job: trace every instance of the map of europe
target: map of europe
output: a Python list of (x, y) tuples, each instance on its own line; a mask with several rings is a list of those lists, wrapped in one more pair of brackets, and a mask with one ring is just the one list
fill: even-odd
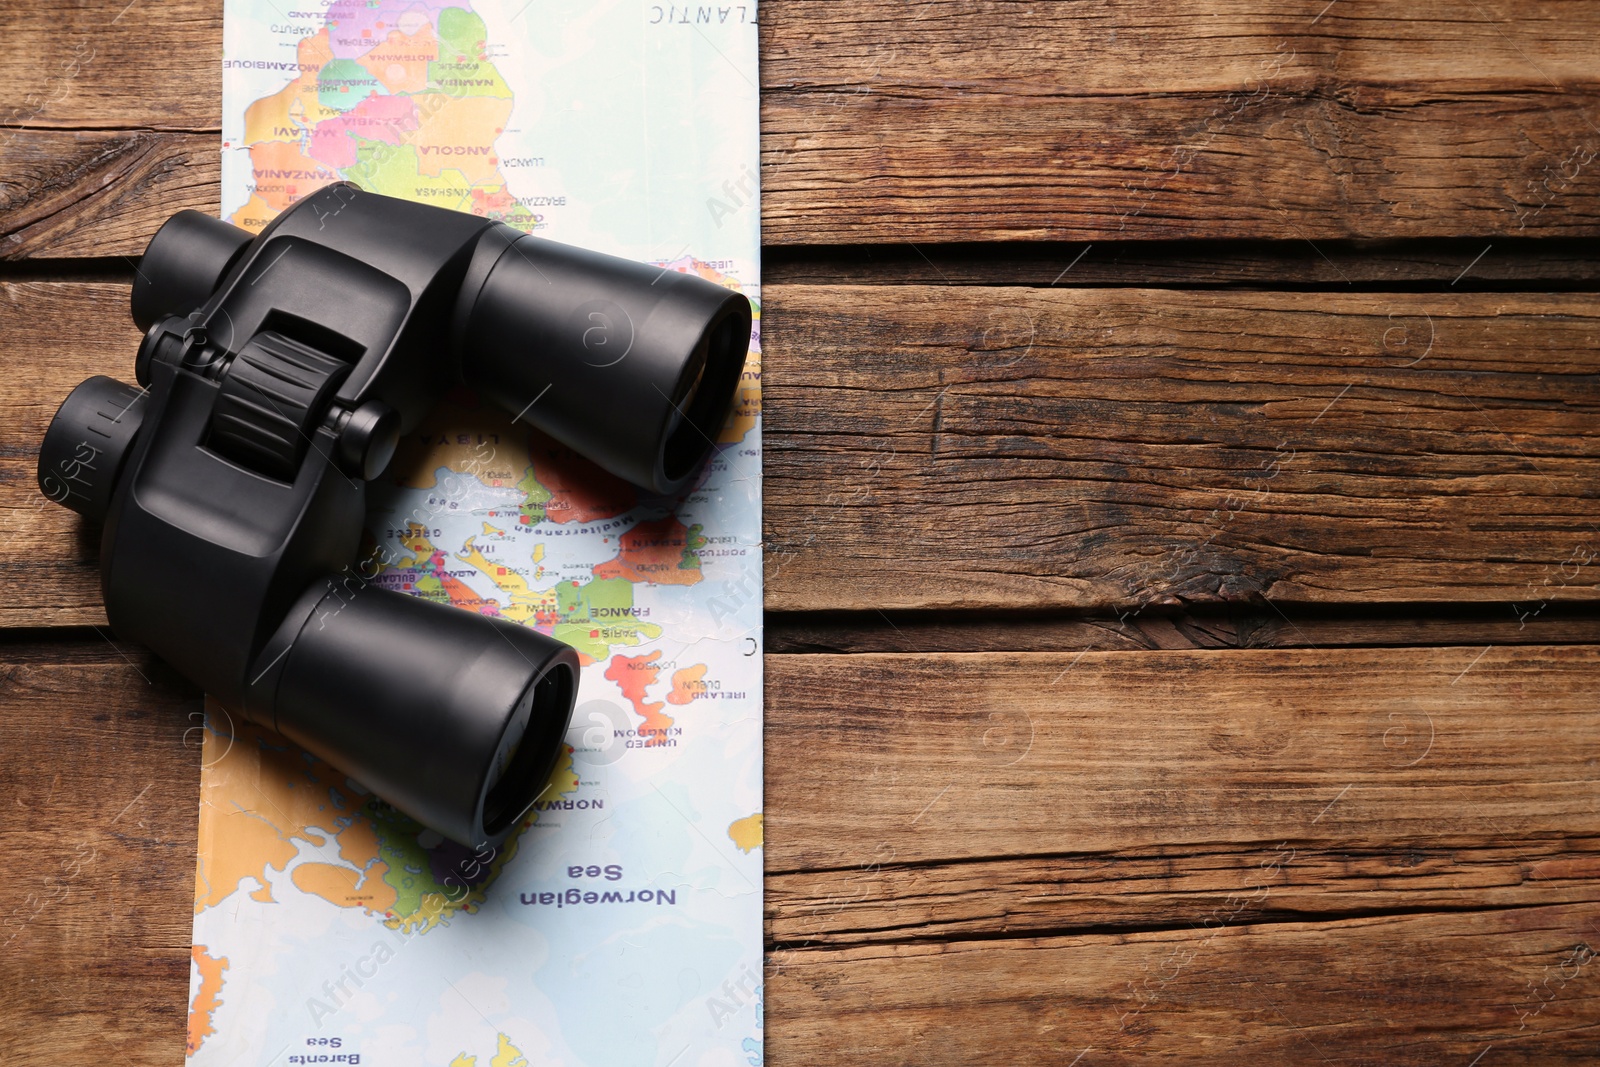
[[(572, 728), (551, 782), (517, 830), (499, 849), (469, 850), (420, 827), (334, 768), (212, 702), (205, 718), (188, 1045), (191, 1064), (349, 1063), (497, 1067), (549, 1064), (761, 1064), (761, 772), (760, 373), (758, 324), (737, 405), (700, 480), (681, 498), (655, 497), (617, 479), (463, 390), (444, 397), (373, 489), (364, 554), (379, 585), (536, 628), (576, 647), (585, 668)], [(253, 231), (301, 197), (334, 180), (494, 218), (525, 231), (699, 275), (749, 295), (759, 315), (754, 5), (692, 9), (619, 0), (225, 0), (223, 217)]]

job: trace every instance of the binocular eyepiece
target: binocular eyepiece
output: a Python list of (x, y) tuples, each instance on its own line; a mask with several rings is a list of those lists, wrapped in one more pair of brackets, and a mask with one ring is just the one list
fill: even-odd
[(578, 688), (579, 659), (573, 649), (530, 628), (382, 589), (355, 559), (365, 515), (365, 484), (386, 470), (401, 434), (417, 425), (448, 386), (460, 382), (614, 474), (659, 495), (674, 494), (692, 479), (727, 420), (748, 349), (752, 314), (746, 298), (702, 278), (546, 241), (472, 215), (368, 193), (344, 182), (321, 189), (281, 214), (258, 237), (191, 210), (174, 215), (155, 236), (141, 261), (132, 296), (133, 319), (146, 333), (134, 366), (139, 389), (103, 376), (87, 379), (63, 402), (40, 447), (39, 486), (47, 497), (103, 524), (101, 580), (108, 617), (119, 637), (144, 643), (229, 708), (296, 741), (430, 828), (471, 847), (502, 841), (541, 794), (560, 753)]

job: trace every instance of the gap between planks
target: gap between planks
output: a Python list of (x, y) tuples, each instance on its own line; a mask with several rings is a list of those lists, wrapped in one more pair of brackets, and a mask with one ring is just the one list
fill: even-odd
[[(907, 243), (847, 245), (765, 245), (761, 247), (763, 285), (924, 285), (1085, 288), (1214, 289), (1346, 293), (1600, 291), (1600, 251), (1593, 240), (1572, 238), (1400, 239), (1380, 241), (1321, 240), (1190, 240), (1158, 241)], [(0, 280), (133, 282), (138, 255), (0, 259)]]

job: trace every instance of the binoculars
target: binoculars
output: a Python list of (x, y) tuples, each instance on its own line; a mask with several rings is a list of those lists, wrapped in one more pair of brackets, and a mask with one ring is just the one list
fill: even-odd
[(474, 215), (382, 196), (338, 182), (285, 210), (257, 236), (194, 211), (179, 212), (161, 227), (142, 258), (132, 292), (132, 317), (145, 334), (134, 365), (139, 389), (106, 377), (89, 378), (70, 393), (47, 430), (39, 455), (39, 488), (52, 500), (104, 524), (100, 560), (105, 611), (119, 637), (144, 644), (229, 709), (302, 745), (427, 827), (472, 848), (501, 842), (542, 793), (563, 746), (578, 688), (579, 659), (571, 647), (512, 621), (429, 602), (370, 584), (356, 569), (368, 483), (385, 472), (399, 440), (452, 384), (465, 384), (605, 469), (655, 494), (674, 494), (693, 478), (728, 416), (748, 349), (752, 312), (746, 298), (704, 279), (544, 240)]

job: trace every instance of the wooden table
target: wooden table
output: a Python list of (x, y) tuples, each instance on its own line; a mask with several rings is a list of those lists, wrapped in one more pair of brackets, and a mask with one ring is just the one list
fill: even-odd
[[(1551, 0), (1182, 0), (1167, 4), (903, 0), (768, 0), (762, 6), (766, 356), (768, 1056), (777, 1064), (1417, 1063), (1595, 1063), (1600, 1056), (1600, 299), (1600, 6)], [(107, 639), (94, 564), (95, 535), (34, 491), (36, 444), (58, 401), (85, 374), (128, 371), (138, 337), (125, 309), (135, 256), (171, 211), (218, 208), (220, 5), (215, 0), (24, 2), (5, 7), (0, 134), (1, 616), (0, 775), (0, 1062), (175, 1064), (184, 1039), (198, 768), (194, 692), (143, 652)]]

